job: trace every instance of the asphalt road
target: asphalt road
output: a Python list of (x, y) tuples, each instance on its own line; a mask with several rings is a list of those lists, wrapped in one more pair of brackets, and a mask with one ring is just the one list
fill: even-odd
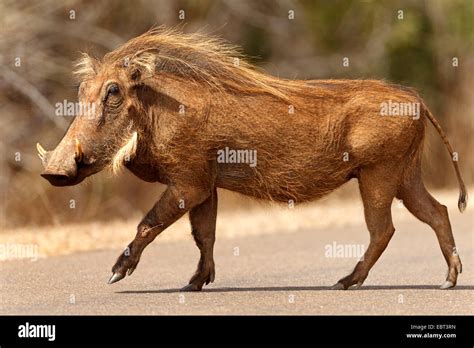
[(1, 314), (281, 314), (474, 314), (474, 283), (473, 213), (458, 214), (451, 220), (464, 269), (456, 289), (439, 291), (438, 287), (443, 281), (447, 269), (433, 231), (415, 219), (395, 224), (397, 230), (388, 248), (375, 266), (361, 289), (344, 291), (330, 290), (330, 286), (351, 271), (357, 259), (353, 257), (328, 257), (326, 245), (367, 243), (368, 233), (364, 226), (274, 234), (218, 240), (215, 247), (216, 281), (199, 293), (182, 293), (178, 290), (186, 284), (195, 269), (199, 253), (192, 240), (169, 242), (155, 241), (144, 253), (141, 261), (133, 275), (113, 285), (107, 285), (111, 267), (121, 250), (105, 250), (39, 259), (34, 262), (27, 260), (2, 262), (0, 276)]

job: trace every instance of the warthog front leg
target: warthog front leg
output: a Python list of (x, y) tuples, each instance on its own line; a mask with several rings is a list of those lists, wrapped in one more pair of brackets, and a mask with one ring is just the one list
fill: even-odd
[(214, 281), (215, 275), (215, 269), (213, 257), (213, 248), (215, 240), (215, 234), (217, 210), (217, 192), (215, 188), (212, 194), (204, 202), (190, 210), (190, 220), (192, 228), (192, 233), (201, 254), (197, 269), (195, 273), (190, 280), (188, 285), (181, 290), (183, 291), (200, 291), (203, 285)]
[(210, 196), (211, 192), (209, 189), (190, 187), (183, 188), (170, 185), (159, 200), (141, 221), (137, 228), (137, 233), (134, 239), (119, 257), (112, 269), (113, 274), (109, 281), (109, 285), (122, 279), (127, 275), (131, 275), (135, 269), (146, 246), (152, 242), (160, 233), (177, 220), (188, 211), (200, 204)]

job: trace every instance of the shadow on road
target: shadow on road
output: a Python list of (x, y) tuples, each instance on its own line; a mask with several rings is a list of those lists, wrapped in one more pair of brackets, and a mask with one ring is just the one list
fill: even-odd
[[(213, 288), (204, 288), (201, 292), (214, 292), (218, 293), (233, 292), (267, 292), (290, 291), (331, 291), (331, 286), (288, 286), (286, 287), (235, 287)], [(439, 290), (439, 286), (433, 285), (399, 285), (389, 286), (379, 285), (369, 286), (371, 285), (362, 287), (356, 290), (358, 291), (379, 290)], [(176, 293), (180, 292), (180, 289), (163, 289), (159, 290), (131, 290), (119, 291), (115, 293), (130, 294), (145, 294), (158, 293), (156, 294), (165, 293)], [(467, 290), (474, 290), (474, 286), (468, 285), (463, 286), (457, 286), (454, 288), (446, 291)], [(341, 291), (339, 290), (332, 290), (335, 291)]]

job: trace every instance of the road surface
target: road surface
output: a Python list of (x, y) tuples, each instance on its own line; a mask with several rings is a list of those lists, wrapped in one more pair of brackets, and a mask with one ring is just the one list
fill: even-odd
[(434, 234), (430, 228), (414, 219), (395, 223), (397, 230), (388, 248), (373, 269), (362, 288), (358, 290), (338, 291), (329, 289), (338, 279), (350, 272), (357, 260), (357, 255), (329, 255), (340, 245), (367, 245), (368, 233), (363, 225), (315, 230), (303, 230), (292, 233), (277, 233), (218, 239), (215, 249), (216, 281), (199, 293), (181, 293), (178, 289), (186, 284), (195, 269), (199, 254), (192, 239), (167, 242), (155, 241), (144, 253), (138, 267), (132, 276), (112, 285), (107, 284), (111, 267), (121, 250), (102, 250), (30, 260), (5, 261), (0, 264), (1, 314), (180, 314), (185, 315), (208, 314), (355, 314), (385, 315), (390, 314), (474, 314), (474, 283), (473, 212), (469, 211), (462, 215), (458, 214), (451, 220), (464, 269), (454, 290), (438, 290), (447, 269)]

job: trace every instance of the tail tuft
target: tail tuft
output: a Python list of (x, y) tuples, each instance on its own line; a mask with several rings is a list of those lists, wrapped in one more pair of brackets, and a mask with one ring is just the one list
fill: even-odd
[(462, 213), (465, 209), (467, 205), (468, 195), (466, 190), (465, 187), (461, 187), (461, 188), (458, 201), (458, 207), (460, 212)]

